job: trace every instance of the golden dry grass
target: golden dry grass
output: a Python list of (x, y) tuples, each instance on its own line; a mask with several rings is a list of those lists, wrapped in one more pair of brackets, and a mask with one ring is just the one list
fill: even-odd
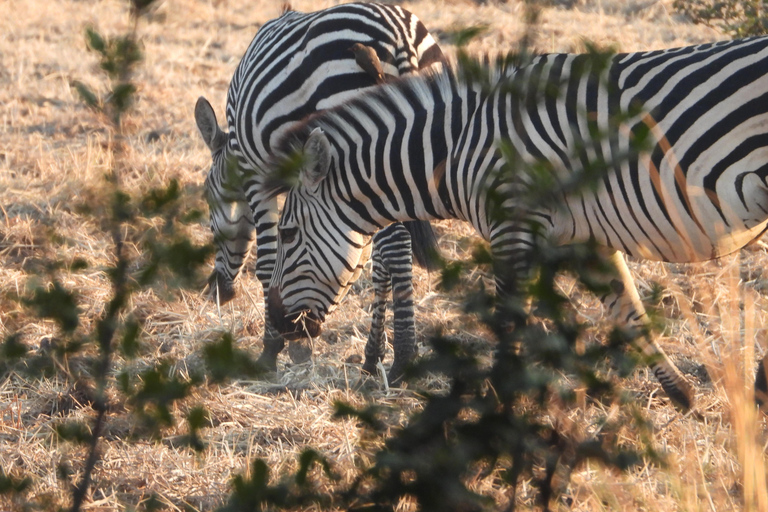
[[(126, 30), (125, 5), (115, 0), (6, 0), (0, 6), (0, 337), (19, 330), (33, 349), (56, 332), (51, 322), (36, 320), (5, 295), (25, 290), (43, 258), (88, 260), (89, 271), (61, 274), (62, 283), (80, 292), (86, 331), (110, 295), (109, 282), (101, 270), (110, 262), (110, 239), (92, 220), (76, 212), (75, 203), (87, 201), (110, 166), (103, 126), (80, 102), (69, 84), (78, 79), (98, 88), (102, 82), (94, 56), (85, 50), (83, 30), (88, 23), (109, 34)], [(572, 510), (766, 510), (765, 453), (767, 439), (764, 419), (754, 415), (749, 388), (756, 358), (765, 352), (768, 252), (760, 247), (718, 262), (690, 265), (631, 262), (643, 295), (658, 281), (668, 289), (664, 303), (668, 326), (660, 341), (664, 349), (697, 382), (700, 419), (675, 412), (648, 371), (641, 369), (623, 384), (635, 395), (656, 428), (653, 443), (669, 455), (669, 467), (647, 465), (623, 475), (590, 463), (574, 472), (571, 485)], [(315, 341), (313, 362), (292, 366), (284, 355), (274, 381), (243, 381), (199, 388), (177, 410), (201, 403), (210, 411), (211, 425), (205, 432), (210, 447), (199, 456), (173, 443), (186, 427), (169, 428), (159, 442), (132, 442), (126, 436), (131, 423), (118, 406), (112, 411), (87, 509), (121, 510), (155, 493), (170, 510), (214, 508), (227, 497), (231, 475), (245, 471), (253, 457), (263, 457), (276, 474), (295, 466), (295, 455), (309, 445), (328, 455), (342, 475), (350, 475), (355, 460), (370, 456), (359, 444), (361, 433), (352, 421), (330, 421), (335, 398), (357, 403), (372, 399), (401, 405), (405, 413), (418, 404), (409, 390), (358, 392), (359, 366), (344, 363), (351, 354), (362, 354), (369, 320), (370, 282), (364, 278), (330, 321), (324, 339)], [(192, 193), (198, 193), (211, 159), (194, 126), (193, 105), (198, 95), (206, 95), (221, 118), (229, 78), (258, 26), (279, 14), (279, 3), (264, 0), (168, 1), (140, 29), (147, 57), (136, 75), (140, 88), (135, 112), (127, 122), (129, 143), (124, 184), (133, 193), (177, 179)], [(28, 497), (63, 502), (68, 489), (56, 478), (56, 464), (71, 457), (75, 471), (82, 468), (82, 450), (58, 441), (51, 427), (63, 418), (85, 418), (93, 414), (61, 380), (31, 380), (13, 373), (0, 381), (0, 465), (11, 474), (30, 474), (35, 480)], [(184, 374), (200, 363), (200, 350), (222, 330), (232, 329), (240, 348), (259, 354), (263, 314), (261, 290), (250, 274), (242, 279), (238, 298), (220, 312), (199, 293), (185, 291), (171, 297), (148, 291), (133, 297), (131, 309), (143, 312), (146, 350), (136, 362), (116, 361), (116, 367), (149, 368), (159, 357), (175, 357), (174, 371)], [(720, 39), (724, 36), (675, 17), (669, 0), (583, 0), (571, 9), (552, 7), (543, 10), (534, 45), (542, 51), (579, 51), (587, 40), (622, 51), (663, 48)], [(470, 51), (505, 50), (522, 35), (523, 5), (518, 2), (480, 4), (463, 0), (403, 2), (438, 35), (472, 24), (485, 23), (489, 29), (470, 45)], [(467, 329), (454, 298), (434, 294), (430, 276), (420, 272), (416, 278), (419, 337), (422, 342), (437, 325), (470, 341), (483, 335)], [(474, 236), (468, 226), (445, 221), (439, 225), (442, 248), (450, 258), (466, 257)], [(586, 318), (605, 324), (599, 302), (581, 294), (565, 276), (561, 283)], [(616, 411), (584, 409), (565, 412), (575, 422)], [(318, 0), (291, 1), (296, 10), (316, 10), (336, 3)], [(200, 223), (191, 233), (197, 241), (207, 240), (208, 228)], [(521, 506), (532, 505), (526, 485), (519, 496)], [(494, 494), (490, 482), (480, 481), (477, 490)], [(0, 501), (3, 510), (20, 506), (20, 502)], [(626, 443), (637, 441), (628, 430)], [(202, 208), (200, 198), (189, 199)]]

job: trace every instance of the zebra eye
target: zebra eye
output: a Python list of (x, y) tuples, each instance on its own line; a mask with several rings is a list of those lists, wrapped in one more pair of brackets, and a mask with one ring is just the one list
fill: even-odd
[(291, 228), (281, 228), (279, 231), (280, 238), (280, 242), (284, 244), (288, 244), (293, 242), (298, 232), (298, 227), (293, 227)]

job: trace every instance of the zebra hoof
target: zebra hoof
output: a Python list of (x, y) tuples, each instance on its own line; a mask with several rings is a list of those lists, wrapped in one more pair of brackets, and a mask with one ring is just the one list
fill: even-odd
[(264, 353), (257, 359), (256, 364), (258, 368), (266, 373), (277, 373), (277, 357)]
[(674, 382), (666, 382), (660, 379), (663, 389), (674, 405), (684, 412), (690, 411), (695, 406), (695, 395), (693, 386), (683, 377), (681, 376)]
[(675, 406), (680, 408), (682, 412), (686, 413), (693, 409), (695, 404), (695, 400), (693, 396), (689, 396), (683, 393), (675, 393), (667, 392), (668, 396)]
[(312, 355), (312, 348), (310, 344), (305, 341), (299, 340), (293, 340), (288, 342), (288, 354), (294, 364), (301, 364), (310, 360)]
[(762, 361), (758, 365), (754, 387), (755, 391), (755, 402), (764, 412), (768, 413), (768, 376), (766, 373), (766, 366), (768, 366), (768, 355), (766, 355)]
[(214, 270), (208, 280), (207, 290), (208, 294), (208, 299), (214, 302), (218, 301), (219, 304), (222, 305), (232, 300), (235, 296), (235, 289), (233, 280), (228, 279), (221, 273), (216, 270)]
[(404, 378), (405, 376), (403, 368), (396, 371), (395, 370), (391, 370), (388, 375), (388, 383), (390, 387), (398, 387), (396, 388), (402, 387), (405, 382)]
[(377, 373), (376, 362), (373, 361), (367, 358), (361, 369), (361, 373), (362, 372), (369, 375), (376, 375)]

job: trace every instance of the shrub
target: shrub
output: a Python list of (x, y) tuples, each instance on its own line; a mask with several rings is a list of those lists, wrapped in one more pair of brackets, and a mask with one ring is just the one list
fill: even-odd
[(689, 17), (694, 23), (701, 24), (711, 27), (737, 38), (764, 35), (768, 32), (768, 15), (765, 11), (762, 0), (750, 0), (746, 1), (730, 0), (719, 1), (715, 0), (675, 0), (673, 6), (677, 11)]

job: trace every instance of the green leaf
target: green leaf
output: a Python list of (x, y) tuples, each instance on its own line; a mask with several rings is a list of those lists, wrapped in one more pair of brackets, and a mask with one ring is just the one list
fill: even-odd
[(64, 333), (71, 333), (79, 326), (79, 309), (76, 303), (76, 295), (72, 292), (62, 287), (58, 281), (54, 281), (49, 288), (39, 288), (34, 291), (32, 298), (24, 300), (26, 304), (33, 307), (40, 318), (47, 318), (56, 321)]
[(121, 113), (125, 112), (131, 106), (133, 97), (136, 91), (136, 86), (129, 82), (124, 82), (115, 86), (110, 97), (109, 101), (114, 107), (116, 112)]
[(461, 276), (465, 266), (460, 262), (447, 262), (441, 272), (440, 287), (446, 291), (450, 291), (460, 284), (461, 280)]
[(94, 109), (100, 109), (100, 101), (97, 95), (87, 86), (83, 83), (78, 81), (73, 81), (72, 85), (75, 89), (80, 97), (87, 106)]
[(209, 420), (208, 411), (202, 406), (196, 406), (189, 411), (186, 418), (189, 428), (189, 433), (185, 436), (184, 443), (189, 446), (197, 452), (201, 452), (205, 450), (206, 444), (200, 436), (199, 431), (206, 426), (206, 424)]
[(104, 54), (106, 50), (106, 44), (102, 36), (92, 27), (86, 27), (86, 41), (88, 48), (102, 54)]
[(377, 406), (370, 406), (363, 409), (358, 409), (348, 403), (341, 401), (336, 401), (333, 403), (334, 411), (333, 418), (339, 419), (344, 418), (353, 418), (364, 423), (375, 430), (383, 430), (386, 426), (377, 416), (381, 409)]
[(131, 319), (125, 324), (125, 332), (123, 335), (121, 343), (121, 350), (126, 358), (131, 359), (137, 355), (140, 347), (139, 338), (141, 331), (141, 327), (138, 321)]
[(145, 512), (152, 512), (156, 511), (167, 510), (166, 503), (161, 500), (157, 495), (153, 493), (149, 497), (145, 502), (144, 500), (143, 507)]
[(466, 46), (470, 41), (488, 30), (489, 26), (487, 25), (481, 24), (460, 29), (450, 34), (449, 39), (459, 48)]
[(326, 458), (316, 451), (311, 449), (306, 449), (302, 451), (299, 460), (299, 468), (295, 476), (295, 480), (298, 485), (303, 486), (307, 484), (307, 475), (313, 463), (318, 462), (323, 468), (325, 474), (331, 479), (335, 479), (331, 471), (330, 464)]
[(111, 207), (114, 221), (118, 223), (129, 222), (135, 218), (136, 213), (132, 203), (132, 199), (130, 195), (122, 191), (119, 190), (114, 192)]
[(155, 3), (156, 0), (131, 0), (132, 10), (132, 16), (139, 16), (143, 15), (150, 6)]
[(185, 224), (189, 224), (198, 223), (207, 219), (206, 214), (202, 210), (194, 208), (188, 211), (182, 215), (180, 219), (181, 223)]
[(213, 382), (223, 382), (228, 379), (242, 376), (253, 377), (257, 377), (263, 375), (266, 371), (253, 361), (247, 352), (235, 348), (232, 334), (227, 332), (223, 334), (218, 342), (214, 342), (205, 346), (204, 351), (204, 358), (208, 369), (211, 375)]
[(22, 493), (31, 487), (32, 483), (32, 479), (28, 476), (24, 476), (23, 478), (15, 478), (6, 474), (3, 468), (0, 468), (0, 495), (18, 494)]
[(69, 264), (69, 270), (72, 272), (77, 272), (88, 269), (90, 267), (86, 259), (80, 258), (76, 258)]
[(188, 412), (187, 416), (187, 420), (191, 429), (197, 430), (205, 426), (204, 424), (209, 421), (208, 413), (203, 406), (198, 406), (193, 408)]
[(90, 443), (93, 438), (90, 429), (84, 422), (74, 421), (68, 421), (55, 425), (54, 430), (61, 439), (72, 443), (84, 445)]
[(261, 511), (265, 509), (265, 505), (272, 505), (281, 506), (285, 504), (288, 494), (288, 488), (284, 485), (269, 486), (269, 469), (266, 463), (260, 459), (254, 459), (250, 469), (250, 479), (241, 475), (236, 475), (232, 481), (233, 490), (228, 505), (220, 510), (231, 511)]
[(142, 200), (142, 207), (147, 215), (155, 215), (162, 212), (164, 208), (178, 201), (181, 196), (181, 192), (178, 180), (173, 178), (167, 187), (152, 189)]
[(29, 352), (29, 348), (21, 340), (20, 334), (16, 333), (7, 337), (2, 346), (1, 354), (3, 359), (18, 359), (24, 357)]
[(60, 461), (56, 467), (56, 475), (58, 479), (62, 482), (66, 484), (71, 484), (71, 479), (74, 473), (71, 467), (67, 461)]
[(198, 381), (194, 377), (188, 380), (175, 375), (169, 363), (160, 361), (156, 366), (141, 373), (140, 378), (141, 384), (131, 400), (137, 407), (140, 413), (144, 415), (146, 419), (151, 420), (154, 428), (161, 426), (170, 426), (174, 424), (174, 419), (170, 409), (171, 405), (177, 401), (187, 397), (193, 385)]
[(212, 252), (212, 247), (208, 245), (198, 246), (194, 246), (189, 239), (185, 238), (172, 244), (168, 249), (166, 255), (166, 260), (169, 267), (176, 275), (185, 279), (190, 280), (194, 279), (198, 270), (205, 264), (209, 256)]

